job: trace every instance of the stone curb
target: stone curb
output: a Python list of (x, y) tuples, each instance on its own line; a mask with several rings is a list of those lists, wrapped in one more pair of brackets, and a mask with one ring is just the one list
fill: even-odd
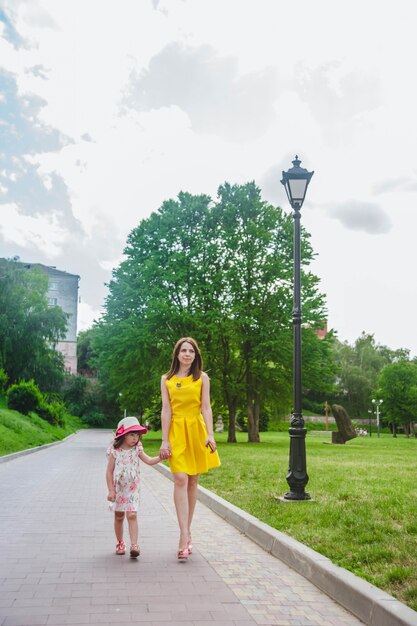
[(44, 444), (33, 448), (31, 448), (6, 455), (0, 456), (0, 463), (2, 463), (10, 461), (21, 456), (23, 456), (54, 446), (62, 443), (66, 441), (78, 433), (73, 433), (62, 439), (48, 444)]
[[(199, 485), (197, 499), (265, 550), (281, 560), (312, 583), (319, 589), (369, 626), (417, 626), (417, 613), (385, 592), (343, 568), (333, 564), (331, 560), (263, 522), (208, 490)], [(153, 467), (173, 481), (173, 477), (168, 467), (161, 463)]]

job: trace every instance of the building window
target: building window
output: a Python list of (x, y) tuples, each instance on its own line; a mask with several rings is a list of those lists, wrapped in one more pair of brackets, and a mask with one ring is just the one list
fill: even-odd
[(49, 290), (57, 290), (58, 288), (58, 283), (56, 282), (50, 282), (49, 285)]
[(58, 303), (58, 299), (56, 298), (48, 298), (48, 305), (51, 306), (56, 306)]

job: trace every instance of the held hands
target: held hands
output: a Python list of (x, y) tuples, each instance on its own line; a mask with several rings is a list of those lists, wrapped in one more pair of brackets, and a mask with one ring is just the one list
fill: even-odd
[(207, 447), (210, 449), (210, 453), (213, 454), (217, 449), (216, 443), (213, 435), (208, 435), (206, 439), (205, 446), (206, 447)]
[(168, 441), (163, 440), (160, 447), (159, 456), (161, 460), (164, 460), (168, 459), (171, 455), (171, 449), (170, 445)]

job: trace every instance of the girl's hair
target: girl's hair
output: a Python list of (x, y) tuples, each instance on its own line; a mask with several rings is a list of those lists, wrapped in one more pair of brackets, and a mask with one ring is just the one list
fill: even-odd
[(201, 376), (203, 364), (201, 353), (197, 341), (190, 337), (183, 337), (176, 342), (173, 351), (171, 367), (166, 376), (168, 380), (174, 376), (178, 371), (180, 367), (178, 356), (183, 343), (187, 342), (191, 344), (195, 352), (195, 357), (189, 369), (189, 375), (192, 375), (194, 381), (198, 380)]
[[(126, 434), (124, 434), (117, 437), (115, 437), (113, 443), (113, 448), (116, 449), (120, 448), (123, 443)], [(139, 435), (139, 441), (141, 441), (141, 435)]]

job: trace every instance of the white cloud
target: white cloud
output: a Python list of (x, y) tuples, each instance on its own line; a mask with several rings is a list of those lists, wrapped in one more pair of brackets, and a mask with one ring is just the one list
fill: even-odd
[(4, 204), (0, 207), (5, 218), (0, 224), (0, 233), (6, 242), (11, 242), (26, 249), (32, 254), (41, 251), (47, 254), (52, 258), (56, 257), (60, 252), (64, 244), (68, 237), (67, 231), (60, 226), (58, 216), (54, 214), (46, 216), (42, 215), (29, 216), (19, 214), (17, 205)]
[(363, 231), (372, 234), (388, 233), (392, 226), (391, 221), (384, 211), (379, 206), (374, 203), (364, 202), (359, 202), (355, 200), (351, 200), (343, 203), (336, 204), (328, 209), (328, 214), (332, 217), (340, 220), (343, 225), (352, 230)]
[(124, 256), (120, 255), (119, 257), (111, 259), (112, 260), (101, 261), (99, 262), (99, 266), (104, 270), (108, 272), (110, 272), (115, 268), (124, 260)]
[(167, 46), (151, 59), (148, 70), (132, 71), (124, 101), (125, 107), (146, 111), (175, 105), (188, 114), (194, 129), (198, 132), (218, 134), (236, 141), (243, 142), (248, 138), (255, 138), (267, 131), (274, 118), (274, 101), (280, 89), (280, 84), (276, 69), (266, 69), (241, 76), (238, 75), (237, 59), (233, 57), (221, 57), (209, 46), (187, 47), (175, 42)]
[[(13, 241), (24, 250), (47, 252), (80, 276), (83, 306), (92, 308), (86, 319), (95, 315), (113, 264), (121, 258), (127, 234), (139, 221), (181, 190), (215, 195), (218, 185), (226, 180), (239, 183), (254, 179), (262, 187), (265, 198), (290, 210), (279, 178), (298, 152), (304, 167), (315, 170), (301, 217), (318, 255), (315, 266), (329, 300), (329, 326), (336, 326), (342, 339), (354, 340), (362, 330), (376, 333), (376, 339), (393, 347), (409, 347), (417, 354), (416, 338), (406, 335), (406, 326), (394, 322), (404, 301), (416, 308), (417, 296), (405, 276), (404, 267), (413, 267), (411, 232), (415, 234), (417, 216), (413, 208), (417, 177), (415, 158), (417, 131), (413, 123), (417, 102), (410, 63), (417, 53), (413, 0), (398, 0), (394, 9), (390, 3), (375, 5), (358, 0), (340, 4), (330, 0), (299, 0), (296, 15), (293, 5), (270, 0), (247, 2), (240, 0), (170, 0), (126, 1), (4, 0), (11, 21), (0, 40), (0, 63), (17, 84), (16, 103), (33, 102), (32, 121), (23, 134), (31, 139), (30, 159), (13, 149), (6, 167), (0, 166), (1, 193), (0, 210), (11, 213), (0, 233), (10, 252)], [(46, 145), (47, 128), (55, 132), (55, 146)], [(121, 113), (129, 91), (133, 108)], [(0, 124), (0, 136), (7, 139), (6, 126)], [(381, 306), (379, 289), (387, 296)], [(8, 104), (3, 93), (0, 108)]]
[(98, 309), (95, 309), (85, 302), (81, 301), (78, 306), (77, 331), (79, 332), (87, 329), (92, 327), (94, 322), (99, 320), (102, 314), (102, 311)]

